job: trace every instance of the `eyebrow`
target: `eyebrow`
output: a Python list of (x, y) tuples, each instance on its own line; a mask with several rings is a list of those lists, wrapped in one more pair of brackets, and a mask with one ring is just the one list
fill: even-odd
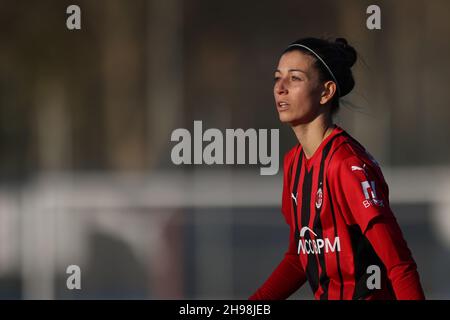
[[(288, 72), (292, 72), (294, 71), (301, 72), (307, 75), (307, 72), (304, 71), (300, 69), (289, 69)], [(280, 72), (280, 73), (282, 72), (278, 69), (276, 69), (275, 72)]]

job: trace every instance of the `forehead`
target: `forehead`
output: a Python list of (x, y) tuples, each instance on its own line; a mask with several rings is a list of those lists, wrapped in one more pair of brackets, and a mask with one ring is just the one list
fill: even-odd
[(299, 69), (307, 71), (311, 68), (315, 60), (312, 56), (305, 54), (298, 50), (294, 50), (285, 53), (281, 56), (279, 60), (277, 69), (284, 72), (290, 69)]

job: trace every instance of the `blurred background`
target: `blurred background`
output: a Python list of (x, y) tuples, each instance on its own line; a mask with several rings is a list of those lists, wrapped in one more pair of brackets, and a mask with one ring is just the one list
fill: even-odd
[[(391, 203), (417, 264), (427, 298), (450, 299), (450, 89), (450, 41), (449, 2), (445, 0), (385, 1), (286, 0), (257, 2), (194, 0), (0, 1), (0, 299), (245, 299), (264, 282), (286, 252), (289, 229), (280, 213), (282, 176), (260, 176), (259, 165), (174, 165), (171, 160), (171, 133), (177, 128), (193, 129), (193, 120), (201, 120), (205, 128), (280, 129), (280, 157), (297, 142), (290, 128), (279, 123), (272, 96), (273, 74), (281, 51), (292, 41), (305, 36), (346, 38), (358, 51), (361, 58), (353, 68), (357, 86), (345, 100), (335, 121), (362, 143), (380, 163), (391, 191)], [(81, 30), (66, 29), (66, 8), (73, 3), (81, 7)], [(381, 30), (366, 29), (366, 8), (373, 3), (381, 7)], [(66, 289), (66, 267), (73, 264), (81, 267), (81, 290)], [(313, 299), (307, 284), (290, 299)]]

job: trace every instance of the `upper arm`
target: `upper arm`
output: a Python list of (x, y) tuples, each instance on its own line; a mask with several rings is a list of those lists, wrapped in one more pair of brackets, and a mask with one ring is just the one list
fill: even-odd
[(358, 224), (364, 234), (371, 221), (378, 217), (391, 217), (393, 216), (389, 206), (389, 201), (388, 188), (379, 167), (366, 163), (354, 155), (341, 161), (336, 165), (330, 176), (331, 191), (337, 201), (337, 204), (344, 219), (348, 225)]

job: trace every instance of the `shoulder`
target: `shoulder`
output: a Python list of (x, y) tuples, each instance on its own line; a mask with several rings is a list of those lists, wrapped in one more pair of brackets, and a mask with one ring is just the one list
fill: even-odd
[(347, 133), (345, 133), (337, 139), (332, 148), (328, 164), (328, 171), (330, 175), (346, 172), (353, 172), (358, 171), (365, 172), (369, 171), (375, 174), (381, 174), (381, 170), (378, 163), (372, 155), (356, 140)]

